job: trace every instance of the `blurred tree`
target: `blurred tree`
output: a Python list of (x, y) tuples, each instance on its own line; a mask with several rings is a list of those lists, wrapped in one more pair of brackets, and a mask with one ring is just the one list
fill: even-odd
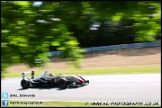
[[(95, 46), (100, 45), (97, 43), (101, 43), (101, 45), (107, 45), (115, 43), (115, 44), (122, 43), (117, 39), (121, 38), (125, 41), (123, 36), (119, 35), (124, 35), (129, 38), (132, 33), (136, 42), (151, 41), (155, 40), (153, 36), (158, 36), (161, 31), (161, 1), (125, 1), (127, 2), (113, 1), (75, 1), (77, 2), (70, 1), (44, 2), (39, 2), (39, 6), (36, 2), (28, 1), (2, 1), (1, 4), (1, 31), (2, 35), (1, 40), (1, 65), (2, 63), (1, 72), (9, 66), (9, 62), (12, 61), (13, 64), (24, 63), (32, 67), (35, 66), (42, 66), (49, 59), (47, 59), (50, 46), (54, 46), (57, 50), (63, 51), (61, 58), (67, 59), (71, 61), (75, 66), (79, 66), (79, 61), (82, 57), (83, 50), (79, 48), (79, 43), (81, 43), (80, 47), (81, 46), (86, 48), (89, 43), (89, 46)], [(104, 40), (104, 42), (101, 41)]]
[(8, 67), (10, 62), (12, 62), (12, 64), (16, 64), (23, 63), (28, 65), (31, 67), (37, 66), (41, 66), (48, 61), (48, 56), (50, 55), (46, 52), (49, 52), (49, 46), (56, 46), (58, 50), (63, 51), (61, 58), (67, 59), (70, 61), (77, 67), (79, 66), (78, 63), (79, 61), (82, 57), (82, 52), (85, 50), (79, 49), (77, 39), (73, 37), (71, 32), (69, 32), (66, 26), (65, 20), (63, 19), (67, 17), (62, 17), (62, 19), (58, 18), (60, 17), (59, 15), (64, 15), (64, 13), (58, 15), (58, 17), (54, 15), (53, 12), (57, 13), (56, 9), (59, 11), (58, 7), (60, 3), (56, 2), (49, 3), (45, 2), (40, 6), (33, 6), (33, 2), (25, 1), (5, 1), (7, 2), (2, 2), (1, 10), (1, 24), (2, 28), (1, 49), (1, 65), (2, 63), (1, 71), (3, 71)]

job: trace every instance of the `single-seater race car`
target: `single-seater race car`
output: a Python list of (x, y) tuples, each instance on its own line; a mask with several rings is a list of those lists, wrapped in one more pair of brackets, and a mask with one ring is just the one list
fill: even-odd
[[(48, 73), (48, 71), (46, 71), (42, 74), (37, 77), (34, 78), (34, 71), (31, 71), (27, 72), (23, 72), (22, 74), (21, 87), (25, 89), (32, 87), (46, 87), (44, 86), (53, 87), (59, 87), (61, 89), (66, 89), (68, 87), (75, 87), (82, 86), (88, 84), (89, 84), (89, 80), (85, 80), (82, 76), (76, 75), (66, 76), (58, 75), (56, 76), (51, 73)], [(30, 73), (31, 74), (31, 78), (25, 78), (25, 75)]]

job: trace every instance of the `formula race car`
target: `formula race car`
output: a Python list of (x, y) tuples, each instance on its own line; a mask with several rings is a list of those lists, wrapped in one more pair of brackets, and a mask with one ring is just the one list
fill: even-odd
[[(42, 87), (46, 86), (51, 87), (59, 87), (61, 89), (66, 89), (68, 87), (75, 87), (82, 86), (88, 84), (89, 84), (89, 80), (85, 80), (82, 76), (77, 75), (73, 76), (66, 76), (58, 75), (56, 76), (51, 73), (48, 73), (48, 71), (46, 71), (42, 74), (37, 77), (34, 78), (34, 71), (30, 71), (28, 72), (24, 72), (22, 73), (22, 77), (21, 84), (22, 88), (26, 89), (32, 87)], [(29, 73), (31, 74), (31, 78), (25, 78), (25, 74), (29, 74)]]

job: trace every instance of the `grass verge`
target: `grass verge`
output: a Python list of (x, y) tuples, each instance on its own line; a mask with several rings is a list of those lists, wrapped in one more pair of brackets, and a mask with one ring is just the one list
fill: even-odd
[[(22, 100), (16, 101), (18, 100), (13, 101), (9, 100), (8, 102), (8, 106), (11, 107), (159, 107), (162, 105), (156, 102), (155, 103), (151, 103), (151, 105), (144, 105), (147, 103), (141, 102), (134, 102), (134, 106), (132, 102), (131, 104), (132, 104), (131, 106), (129, 102), (126, 103), (128, 104), (123, 105), (119, 105), (118, 102), (112, 104), (111, 102), (105, 102), (105, 105), (103, 101), (101, 106), (101, 104), (94, 104), (96, 105), (92, 104), (95, 102), (73, 102), (69, 101), (71, 102), (65, 101), (52, 101), (48, 102), (50, 101), (43, 102), (39, 101), (41, 102), (35, 101), (20, 101)], [(3, 105), (0, 106), (3, 107)]]
[[(50, 73), (54, 73), (56, 75), (62, 74), (62, 75), (66, 74), (65, 75), (75, 74), (84, 75), (99, 75), (114, 74), (132, 74), (147, 73), (160, 73), (161, 71), (161, 66), (142, 66), (138, 67), (123, 67), (107, 68), (87, 68), (76, 70), (72, 69), (66, 70), (49, 70)], [(7, 73), (2, 74), (6, 77), (21, 77), (21, 72), (5, 72)], [(35, 76), (42, 74), (44, 70), (37, 70), (39, 71), (35, 71)]]

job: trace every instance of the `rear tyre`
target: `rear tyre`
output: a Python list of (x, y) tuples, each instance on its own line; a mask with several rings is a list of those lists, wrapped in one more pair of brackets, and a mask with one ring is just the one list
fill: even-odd
[(58, 84), (59, 88), (62, 89), (66, 89), (67, 87), (67, 81), (66, 81), (62, 79), (61, 79)]
[(22, 88), (26, 89), (29, 88), (30, 84), (29, 81), (23, 79), (21, 82), (21, 84)]

